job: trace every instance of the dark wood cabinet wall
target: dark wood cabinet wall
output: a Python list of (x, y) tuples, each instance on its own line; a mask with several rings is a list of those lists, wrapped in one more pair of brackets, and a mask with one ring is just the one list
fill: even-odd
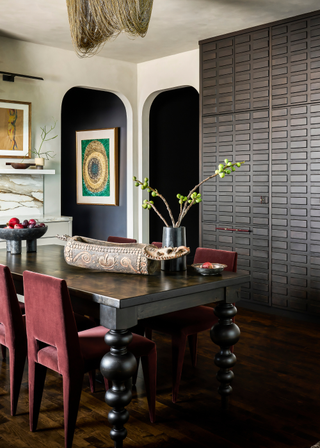
[(216, 178), (204, 184), (202, 192), (201, 246), (238, 251), (238, 269), (251, 274), (252, 282), (243, 288), (242, 299), (252, 303), (320, 316), (320, 11), (200, 42), (200, 92), (201, 178), (208, 177), (226, 157), (231, 161), (247, 162), (233, 174), (222, 179)]

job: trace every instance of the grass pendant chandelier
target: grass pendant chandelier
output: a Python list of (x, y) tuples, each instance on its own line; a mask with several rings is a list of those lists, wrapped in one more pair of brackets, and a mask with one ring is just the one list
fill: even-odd
[(147, 32), (152, 10), (153, 0), (66, 0), (70, 27), (73, 44), (77, 53), (81, 57), (92, 56), (98, 52), (100, 48), (106, 41), (114, 39), (122, 32), (126, 32), (131, 37), (139, 36), (144, 37)]

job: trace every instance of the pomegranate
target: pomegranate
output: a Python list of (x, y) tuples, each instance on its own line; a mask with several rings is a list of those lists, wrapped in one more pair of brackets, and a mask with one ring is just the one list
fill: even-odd
[(212, 269), (213, 267), (212, 263), (210, 262), (207, 262), (203, 263), (201, 267), (203, 268)]
[(20, 220), (17, 218), (12, 218), (8, 221), (7, 225), (14, 227), (13, 226), (20, 223)]

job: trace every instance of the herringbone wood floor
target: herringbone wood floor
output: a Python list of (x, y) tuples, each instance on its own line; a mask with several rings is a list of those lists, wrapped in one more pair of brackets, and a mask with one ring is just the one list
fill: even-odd
[[(229, 411), (223, 415), (220, 410), (215, 377), (216, 370), (212, 358), (216, 350), (207, 333), (200, 334), (198, 364), (196, 368), (191, 367), (189, 354), (187, 349), (179, 400), (175, 405), (171, 401), (171, 374), (170, 341), (160, 334), (155, 334), (158, 352), (157, 422), (153, 424), (149, 423), (142, 373), (140, 372), (133, 400), (129, 407), (131, 416), (127, 425), (128, 435), (124, 443), (124, 448), (134, 447), (153, 448), (214, 448), (309, 448), (320, 440), (320, 325), (298, 321), (242, 309), (238, 313), (237, 320), (242, 332), (241, 338), (236, 347), (238, 362), (235, 368), (234, 390)], [(9, 360), (0, 362), (0, 448), (59, 448), (64, 446), (63, 415), (61, 378), (56, 374), (48, 372), (37, 433), (30, 433), (28, 423), (28, 395), (26, 366), (16, 416), (11, 418), (9, 410)], [(84, 382), (73, 447), (78, 448), (101, 447), (112, 447), (107, 418), (108, 407), (104, 402), (104, 392), (101, 384), (97, 384), (97, 392), (93, 395), (89, 392), (87, 375)]]

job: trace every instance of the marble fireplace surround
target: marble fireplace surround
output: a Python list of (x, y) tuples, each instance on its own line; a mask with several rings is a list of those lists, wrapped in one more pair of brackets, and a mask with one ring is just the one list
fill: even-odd
[(43, 194), (44, 188), (43, 175), (55, 174), (55, 170), (44, 170), (30, 169), (30, 168), (26, 170), (0, 169), (0, 215), (16, 215), (35, 216), (35, 217), (43, 215)]

